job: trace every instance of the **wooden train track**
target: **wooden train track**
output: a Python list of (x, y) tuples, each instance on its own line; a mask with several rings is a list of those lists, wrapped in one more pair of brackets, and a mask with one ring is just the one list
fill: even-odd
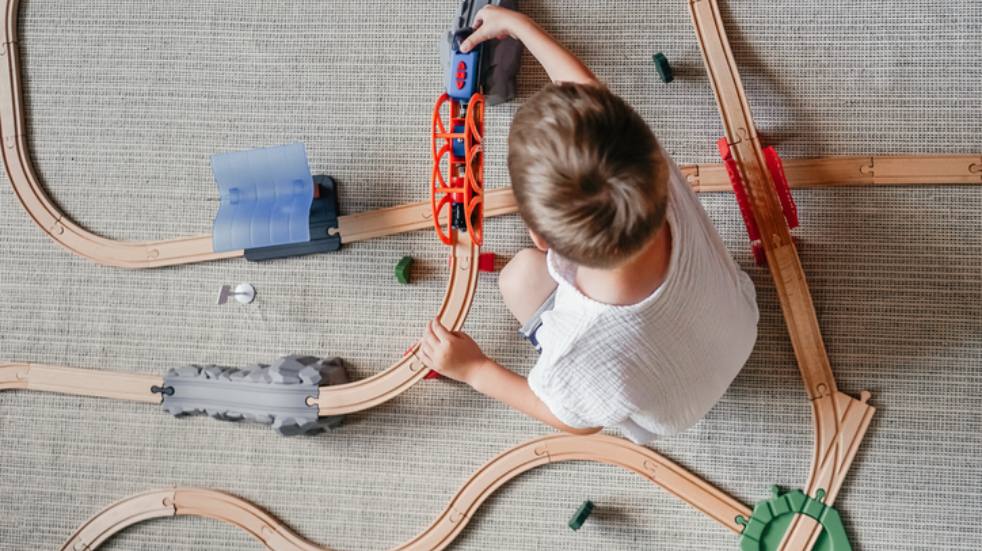
[[(47, 236), (70, 252), (102, 265), (136, 269), (188, 264), (243, 256), (243, 251), (213, 252), (211, 235), (199, 235), (154, 241), (119, 241), (98, 236), (69, 218), (48, 195), (34, 168), (26, 136), (25, 113), (17, 33), (19, 0), (7, 0), (2, 19), (3, 44), (0, 55), (0, 132), (4, 165), (15, 195), (31, 219)], [(982, 184), (982, 155), (965, 155), (825, 158), (788, 161), (784, 168), (793, 187), (949, 184)], [(339, 217), (339, 230), (343, 242), (347, 243), (429, 228), (433, 225), (431, 206), (424, 201)], [(689, 165), (682, 168), (691, 185), (699, 192), (726, 191), (730, 189), (725, 170), (721, 164), (711, 165)], [(517, 212), (517, 208), (509, 188), (487, 191), (484, 216), (488, 217)]]
[[(832, 505), (875, 411), (868, 403), (869, 393), (864, 391), (858, 400), (839, 391), (828, 359), (807, 281), (781, 207), (775, 184), (767, 167), (757, 132), (715, 0), (689, 0), (690, 11), (706, 67), (721, 115), (727, 140), (749, 199), (750, 207), (759, 230), (804, 384), (812, 405), (815, 437), (811, 471), (805, 492), (813, 497), (820, 488), (826, 493), (825, 504)], [(780, 546), (781, 550), (811, 550), (821, 531), (818, 522), (804, 515), (796, 515)]]
[[(162, 267), (240, 257), (244, 255), (243, 250), (213, 253), (211, 235), (199, 235), (154, 241), (124, 241), (108, 239), (92, 233), (71, 219), (52, 201), (36, 173), (27, 141), (23, 92), (17, 34), (19, 0), (7, 0), (2, 19), (3, 46), (0, 50), (0, 135), (3, 141), (2, 156), (7, 175), (17, 198), (33, 222), (51, 239), (72, 253), (102, 265), (133, 269)], [(962, 155), (879, 157), (841, 157), (787, 161), (785, 169), (793, 187), (948, 184), (982, 184), (982, 155)], [(340, 217), (338, 231), (344, 244), (428, 228), (433, 225), (431, 206), (427, 200)], [(730, 190), (724, 166), (714, 165), (684, 165), (681, 169), (697, 192), (716, 192)], [(510, 187), (486, 192), (484, 217), (515, 213), (517, 209)]]
[[(825, 489), (828, 505), (834, 500), (874, 411), (865, 392), (858, 400), (838, 391), (828, 362), (806, 280), (763, 162), (759, 141), (714, 0), (689, 0), (693, 19), (733, 153), (749, 192), (753, 212), (762, 230), (766, 252), (813, 410), (816, 440), (807, 492)], [(459, 534), (480, 504), (502, 484), (526, 471), (546, 463), (568, 460), (591, 460), (617, 465), (642, 475), (738, 534), (742, 529), (736, 518), (749, 518), (749, 509), (651, 450), (614, 437), (557, 435), (536, 439), (506, 451), (474, 473), (430, 527), (396, 549), (443, 549)], [(212, 253), (210, 235), (144, 242), (115, 241), (95, 235), (68, 218), (47, 195), (33, 167), (27, 141), (17, 41), (18, 0), (7, 0), (2, 19), (4, 71), (0, 71), (0, 132), (4, 164), (15, 193), (32, 220), (53, 240), (73, 253), (101, 264), (127, 268), (146, 268), (184, 264), (242, 256), (243, 252)], [(145, 519), (178, 515), (205, 516), (240, 526), (273, 550), (321, 550), (251, 503), (219, 491), (184, 488), (149, 492), (128, 498), (111, 506), (85, 524), (66, 544), (64, 549), (94, 549), (116, 532)], [(982, 155), (846, 157), (786, 161), (785, 170), (793, 187), (943, 184), (982, 184)], [(159, 403), (160, 396), (149, 391), (162, 377), (21, 363), (0, 363), (0, 390), (23, 389)], [(320, 395), (310, 401), (323, 417), (363, 410), (397, 396), (423, 377), (426, 370), (412, 352), (378, 375), (354, 383), (320, 388)], [(338, 231), (346, 243), (428, 228), (434, 222), (428, 201), (340, 217)], [(464, 238), (452, 248), (449, 284), (437, 316), (454, 330), (462, 326), (475, 292), (477, 247)], [(731, 190), (723, 165), (693, 165), (682, 167), (692, 187), (699, 192)], [(782, 549), (809, 549), (818, 534), (818, 525), (800, 516), (788, 533)], [(487, 191), (484, 216), (494, 216), (517, 211), (510, 189)]]
[[(127, 373), (25, 363), (0, 362), (0, 390), (28, 390), (117, 399), (160, 404), (162, 396), (151, 391), (151, 387), (163, 385), (163, 378), (158, 375)], [(405, 355), (384, 371), (370, 377), (346, 384), (319, 387), (319, 395), (308, 399), (308, 405), (317, 407), (320, 417), (340, 415), (369, 409), (393, 398), (404, 392), (425, 376), (428, 370), (416, 356), (418, 343)], [(476, 291), (479, 272), (476, 260), (479, 254), (479, 248), (471, 243), (468, 234), (461, 232), (451, 250), (448, 286), (436, 315), (444, 326), (455, 331), (462, 328)]]
[[(392, 550), (409, 551), (430, 551), (444, 549), (460, 534), (483, 502), (505, 483), (532, 469), (546, 464), (568, 461), (593, 461), (613, 465), (635, 473), (666, 490), (737, 534), (743, 529), (735, 520), (738, 516), (749, 517), (749, 509), (650, 449), (608, 435), (576, 436), (565, 434), (556, 434), (530, 440), (500, 454), (475, 471), (453, 496), (446, 507), (428, 527), (409, 540), (395, 546)], [(114, 503), (85, 522), (62, 547), (63, 551), (94, 550), (115, 534), (137, 523), (156, 518), (186, 515), (204, 517), (228, 523), (248, 533), (272, 551), (319, 551), (329, 549), (310, 542), (255, 505), (241, 498), (219, 491), (196, 488), (168, 488), (141, 493)]]
[[(102, 265), (136, 269), (188, 264), (243, 256), (243, 251), (213, 252), (211, 235), (199, 235), (154, 241), (125, 241), (108, 239), (92, 233), (68, 217), (49, 197), (34, 168), (26, 135), (25, 114), (17, 31), (19, 0), (7, 0), (0, 21), (3, 43), (0, 52), (3, 68), (0, 72), (0, 135), (2, 139), (2, 159), (14, 193), (32, 221), (50, 238), (68, 251)], [(982, 154), (976, 155), (905, 156), (891, 157), (837, 157), (786, 161), (785, 170), (792, 187), (958, 184), (982, 184)], [(430, 202), (422, 201), (340, 217), (338, 230), (344, 244), (427, 228), (433, 225)], [(723, 164), (682, 166), (683, 173), (697, 192), (717, 192), (731, 190)], [(490, 217), (517, 212), (517, 208), (510, 187), (487, 191), (484, 216)]]
[[(193, 263), (242, 256), (242, 251), (219, 253), (211, 252), (211, 236), (205, 235), (146, 242), (116, 241), (95, 235), (67, 217), (50, 198), (35, 173), (25, 134), (24, 109), (17, 44), (17, 0), (8, 0), (2, 15), (4, 39), (1, 55), (7, 71), (0, 71), (0, 131), (3, 137), (3, 160), (15, 194), (33, 221), (53, 240), (75, 254), (104, 265), (128, 268), (148, 268)], [(845, 157), (788, 161), (784, 168), (793, 187), (937, 184), (982, 184), (982, 156), (951, 155), (924, 157)], [(156, 376), (20, 363), (0, 363), (0, 389), (25, 389), (154, 402), (160, 402), (160, 396), (149, 392), (149, 387), (160, 382)], [(345, 385), (321, 388), (321, 396), (311, 401), (323, 416), (354, 412), (377, 405), (408, 389), (425, 375), (420, 363), (411, 353), (375, 376)], [(429, 228), (432, 224), (432, 213), (428, 200), (339, 217), (339, 233), (347, 243)], [(448, 327), (460, 329), (475, 292), (477, 248), (463, 239), (453, 250), (448, 285), (438, 315)], [(714, 192), (731, 190), (724, 166), (718, 164), (681, 167), (691, 186), (698, 192)], [(485, 198), (485, 216), (497, 216), (518, 211), (510, 187), (488, 191)]]

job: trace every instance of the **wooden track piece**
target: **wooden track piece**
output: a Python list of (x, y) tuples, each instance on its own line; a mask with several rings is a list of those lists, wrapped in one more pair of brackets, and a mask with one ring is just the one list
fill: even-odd
[[(767, 254), (814, 411), (817, 437), (808, 493), (823, 487), (831, 505), (873, 414), (865, 393), (860, 401), (836, 391), (801, 266), (786, 226), (777, 220), (776, 200), (733, 60), (714, 0), (689, 0), (694, 21), (734, 155), (747, 182), (755, 216), (760, 217)], [(115, 241), (96, 236), (67, 218), (44, 191), (33, 167), (25, 134), (24, 107), (17, 43), (18, 0), (8, 0), (2, 16), (4, 39), (0, 56), (5, 64), (0, 74), (0, 128), (3, 162), (15, 193), (31, 218), (49, 237), (73, 253), (101, 264), (130, 268), (148, 268), (242, 256), (243, 252), (212, 253), (211, 236), (205, 235), (150, 242)], [(415, 540), (437, 543), (438, 547), (403, 546), (414, 549), (442, 548), (453, 539), (483, 500), (506, 479), (545, 462), (572, 459), (604, 461), (637, 471), (738, 533), (737, 515), (749, 516), (749, 510), (646, 448), (627, 453), (617, 447), (631, 444), (606, 436), (581, 437), (557, 436), (544, 447), (534, 441), (501, 455), (472, 477), (434, 525)], [(982, 184), (982, 156), (953, 155), (929, 157), (852, 157), (787, 161), (784, 169), (793, 187), (929, 184)], [(92, 521), (82, 529), (109, 535), (142, 519), (183, 514), (207, 516), (214, 510), (224, 511), (211, 517), (241, 525), (275, 549), (320, 549), (288, 531), (270, 528), (276, 521), (250, 504), (226, 494), (191, 489), (142, 494), (127, 502), (129, 509), (115, 509), (116, 519), (98, 526)], [(0, 364), (0, 389), (26, 389), (152, 402), (161, 401), (148, 387), (161, 382), (161, 377), (27, 364)], [(426, 373), (412, 354), (378, 375), (352, 384), (324, 389), (314, 402), (324, 416), (370, 408), (404, 391)], [(430, 227), (429, 204), (421, 202), (340, 217), (339, 232), (346, 243)], [(447, 326), (459, 329), (473, 298), (477, 248), (467, 241), (454, 247), (450, 284), (438, 316)], [(699, 192), (728, 190), (729, 181), (721, 164), (682, 167), (690, 184)], [(517, 211), (510, 189), (488, 190), (485, 197), (485, 217)], [(816, 535), (813, 528), (792, 529), (786, 548), (803, 549)], [(67, 549), (92, 549), (104, 540), (87, 540), (88, 546)], [(603, 459), (600, 448), (614, 455)], [(621, 458), (635, 452), (632, 461)]]
[(226, 522), (243, 530), (265, 545), (269, 549), (277, 551), (314, 551), (322, 548), (302, 538), (269, 514), (247, 501), (220, 491), (196, 488), (170, 488), (150, 491), (130, 496), (111, 505), (91, 518), (77, 530), (61, 548), (64, 551), (90, 551), (98, 548), (114, 535), (131, 526), (152, 519), (179, 516), (195, 516)]
[[(835, 157), (789, 160), (783, 160), (784, 171), (792, 189), (811, 189), (833, 187), (855, 187), (913, 185), (982, 185), (982, 155), (943, 155), (939, 156), (864, 157)], [(339, 230), (344, 242), (348, 243), (430, 228), (433, 223), (429, 200), (344, 216), (339, 219)], [(697, 193), (732, 192), (732, 187), (724, 164), (699, 164), (679, 167), (690, 185)], [(485, 190), (485, 218), (515, 213), (519, 210), (510, 187)], [(879, 172), (885, 176), (877, 178), (870, 167), (884, 167)]]
[[(565, 434), (555, 434), (534, 439), (499, 454), (475, 472), (454, 495), (447, 506), (427, 528), (409, 540), (392, 548), (403, 551), (431, 551), (443, 549), (459, 536), (475, 513), (488, 497), (504, 484), (527, 471), (546, 464), (567, 461), (597, 461), (629, 470), (662, 487), (736, 533), (743, 529), (736, 521), (737, 517), (750, 518), (750, 509), (692, 475), (679, 466), (648, 448), (608, 435), (577, 436)], [(177, 488), (156, 490), (135, 495), (111, 505), (85, 522), (62, 547), (63, 551), (94, 550), (115, 534), (135, 524), (149, 519), (183, 515), (199, 516), (229, 523), (247, 532), (272, 551), (310, 551), (327, 549), (302, 538), (275, 518), (246, 500), (219, 491), (194, 488)]]
[[(428, 371), (416, 355), (419, 345), (415, 344), (407, 354), (386, 370), (371, 377), (343, 385), (321, 386), (319, 396), (308, 400), (308, 404), (318, 406), (320, 416), (340, 415), (370, 408), (389, 400), (400, 394), (422, 379)], [(471, 242), (467, 232), (457, 232), (456, 243), (451, 249), (450, 273), (447, 290), (437, 316), (443, 325), (453, 331), (459, 330), (463, 325), (476, 291), (479, 273), (478, 268), (479, 248)]]
[[(95, 235), (68, 218), (48, 196), (34, 170), (26, 137), (25, 115), (16, 32), (18, 0), (8, 0), (2, 15), (4, 39), (0, 53), (4, 66), (0, 73), (0, 133), (3, 141), (2, 154), (7, 176), (18, 199), (34, 223), (53, 240), (69, 251), (99, 264), (127, 268), (149, 268), (201, 262), (243, 256), (243, 251), (213, 253), (211, 235), (202, 235), (147, 242), (116, 241)], [(785, 166), (788, 177), (794, 187), (810, 187), (831, 185), (972, 184), (982, 184), (982, 156), (960, 156), (912, 157), (854, 157), (797, 161), (788, 161)], [(343, 241), (347, 243), (426, 228), (434, 224), (429, 203), (421, 202), (340, 217), (338, 229)], [(691, 184), (697, 191), (726, 191), (729, 187), (725, 173), (720, 165), (695, 165), (682, 167)], [(484, 207), (486, 217), (516, 212), (515, 203), (508, 189), (486, 191)]]
[(163, 377), (155, 375), (126, 373), (98, 370), (80, 369), (29, 363), (0, 363), (0, 391), (17, 389), (106, 398), (152, 403), (161, 403), (161, 395), (152, 393), (150, 389), (154, 385), (159, 386), (163, 384)]
[[(50, 238), (69, 251), (99, 264), (127, 268), (149, 268), (194, 263), (243, 256), (244, 251), (213, 252), (211, 235), (201, 235), (149, 242), (116, 241), (95, 235), (68, 218), (46, 193), (34, 169), (26, 137), (25, 112), (17, 37), (19, 0), (7, 0), (2, 16), (3, 44), (0, 55), (0, 134), (2, 138), (2, 156), (7, 175), (18, 199), (34, 223)], [(926, 157), (853, 157), (786, 161), (785, 169), (792, 187), (928, 184), (982, 184), (982, 155), (951, 155)], [(340, 217), (338, 230), (345, 244), (430, 227), (433, 223), (430, 202), (419, 202)], [(691, 185), (699, 192), (727, 191), (730, 186), (722, 165), (691, 165), (682, 168)], [(509, 188), (485, 191), (484, 217), (512, 213), (517, 210)]]
[[(160, 386), (164, 383), (161, 376), (84, 369), (23, 363), (0, 363), (0, 390), (29, 390), (160, 403), (161, 396), (150, 391), (152, 386)], [(407, 354), (387, 369), (371, 377), (345, 384), (319, 387), (319, 396), (308, 399), (308, 405), (316, 406), (321, 417), (341, 415), (371, 408), (398, 396), (423, 378), (429, 372), (416, 355), (419, 345), (414, 345)], [(465, 232), (459, 232), (456, 245), (452, 249), (448, 285), (437, 316), (446, 327), (455, 331), (462, 328), (477, 289), (479, 248), (472, 243)]]
[[(829, 363), (806, 279), (760, 144), (743, 88), (721, 19), (716, 0), (690, 0), (690, 10), (708, 74), (721, 115), (730, 149), (749, 197), (751, 209), (759, 230), (807, 393), (812, 402), (816, 439), (807, 493), (812, 496), (819, 487), (829, 492), (825, 504), (832, 504), (858, 448), (874, 410), (867, 402), (870, 394), (864, 393), (859, 401), (838, 391)], [(788, 531), (780, 549), (810, 549), (818, 536), (818, 523), (802, 520), (799, 514)]]
[(781, 301), (789, 331), (809, 395), (813, 399), (817, 397), (819, 384), (829, 391), (836, 391), (836, 385), (828, 361), (808, 287), (791, 235), (783, 216), (780, 203), (764, 159), (736, 67), (731, 54), (715, 0), (689, 0), (707, 67), (723, 120), (729, 145), (748, 194), (752, 211), (766, 249), (768, 259)]

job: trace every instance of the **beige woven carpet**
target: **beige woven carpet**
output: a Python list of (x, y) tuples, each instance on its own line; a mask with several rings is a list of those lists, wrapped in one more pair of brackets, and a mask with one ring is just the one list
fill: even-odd
[[(273, 0), (136, 2), (97, 0), (23, 0), (20, 12), (30, 139), (40, 176), (65, 211), (91, 229), (113, 238), (160, 238), (208, 231), (218, 201), (208, 163), (212, 153), (297, 141), (306, 142), (314, 172), (333, 174), (340, 183), (346, 213), (422, 199), (429, 174), (427, 120), (441, 85), (436, 44), (455, 8), (454, 0), (411, 2)], [(269, 427), (172, 418), (152, 405), (11, 391), (0, 395), (0, 550), (53, 549), (96, 510), (130, 493), (175, 484), (221, 488), (255, 501), (312, 540), (343, 550), (380, 550), (406, 540), (434, 519), (458, 485), (487, 458), (546, 429), (462, 386), (428, 381), (382, 407), (351, 417), (339, 432), (306, 439), (279, 438)], [(982, 188), (904, 188), (796, 192), (804, 226), (796, 232), (833, 364), (843, 391), (872, 390), (878, 413), (837, 503), (858, 550), (982, 549), (982, 500)], [(139, 272), (102, 268), (70, 255), (41, 235), (5, 184), (0, 193), (0, 358), (149, 373), (195, 362), (242, 365), (291, 352), (346, 356), (363, 376), (390, 364), (419, 333), (442, 293), (445, 250), (428, 231), (353, 245), (339, 253), (255, 265), (241, 260)], [(836, 154), (982, 152), (982, 5), (975, 1), (729, 0), (721, 7), (759, 126), (788, 158)], [(768, 273), (751, 265), (738, 211), (729, 195), (702, 199), (731, 249), (757, 282), (762, 319), (757, 351), (723, 401), (696, 427), (655, 447), (749, 504), (767, 497), (770, 483), (799, 488), (805, 481), (812, 444), (810, 415)], [(737, 549), (738, 538), (635, 475), (597, 464), (564, 464), (535, 470), (503, 488), (480, 511), (454, 548), (478, 550), (585, 549)], [(710, 162), (721, 127), (683, 0), (640, 2), (527, 0), (522, 6), (579, 53), (613, 89), (637, 106), (679, 162)], [(231, 527), (200, 519), (169, 519), (136, 526), (106, 546), (111, 549), (256, 550), (259, 545)], [(523, 373), (535, 361), (497, 297), (495, 275), (485, 275), (467, 328), (494, 358)], [(503, 151), (513, 103), (490, 111), (489, 179), (495, 187), (508, 184)], [(528, 244), (517, 217), (489, 222), (489, 249), (508, 256)], [(220, 284), (255, 283), (260, 297), (252, 306), (214, 304)], [(411, 288), (397, 285), (390, 273), (398, 257), (413, 254), (422, 265)], [(577, 534), (564, 526), (584, 498), (596, 502), (598, 511)], [(677, 82), (661, 84), (649, 59), (662, 50), (678, 69)], [(528, 59), (520, 81), (523, 98), (543, 84), (545, 74)]]

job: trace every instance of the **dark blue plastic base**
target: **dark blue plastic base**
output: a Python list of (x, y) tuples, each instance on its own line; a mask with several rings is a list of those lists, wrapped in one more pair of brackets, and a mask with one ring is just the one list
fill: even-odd
[(309, 224), (311, 240), (307, 242), (250, 249), (245, 249), (245, 258), (250, 261), (259, 261), (311, 254), (338, 251), (341, 247), (341, 238), (337, 231), (339, 214), (336, 183), (330, 176), (318, 175), (313, 177), (314, 184), (319, 190), (319, 197), (313, 200), (311, 207)]

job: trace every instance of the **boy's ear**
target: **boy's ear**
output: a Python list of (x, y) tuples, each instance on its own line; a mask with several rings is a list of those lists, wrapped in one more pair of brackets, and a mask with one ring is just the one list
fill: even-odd
[(542, 236), (530, 229), (528, 231), (531, 239), (536, 248), (543, 252), (547, 252), (549, 249), (549, 245)]

